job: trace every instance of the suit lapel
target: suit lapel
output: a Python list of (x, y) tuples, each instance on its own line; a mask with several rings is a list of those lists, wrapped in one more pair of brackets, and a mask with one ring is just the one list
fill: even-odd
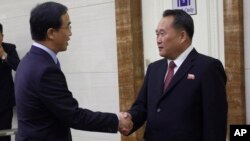
[(159, 94), (158, 92), (159, 96), (158, 94), (159, 99), (162, 97), (163, 93), (164, 81), (167, 69), (167, 60), (165, 59), (164, 58), (161, 62), (160, 67), (158, 67), (157, 73), (159, 74), (154, 74), (158, 77), (157, 80), (161, 80), (157, 82), (160, 82), (156, 85), (158, 90), (159, 90)]
[(178, 83), (181, 79), (185, 79), (187, 77), (185, 77), (188, 72), (193, 66), (193, 62), (196, 57), (198, 54), (198, 52), (194, 49), (193, 49), (181, 65), (180, 67), (172, 79), (172, 80), (169, 85), (169, 87), (163, 96), (169, 95), (168, 94), (174, 87), (174, 86), (178, 84)]

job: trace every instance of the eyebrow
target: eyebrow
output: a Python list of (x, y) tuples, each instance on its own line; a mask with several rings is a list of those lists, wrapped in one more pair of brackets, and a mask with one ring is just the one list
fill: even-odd
[(158, 29), (160, 30), (156, 29), (155, 31), (156, 33), (159, 32), (166, 32), (162, 29)]

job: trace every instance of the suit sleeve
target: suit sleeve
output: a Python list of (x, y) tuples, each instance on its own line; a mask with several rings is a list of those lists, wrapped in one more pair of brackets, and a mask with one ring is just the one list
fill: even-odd
[(148, 80), (150, 72), (151, 65), (149, 65), (147, 71), (146, 75), (144, 79), (144, 82), (137, 98), (128, 112), (131, 114), (133, 123), (134, 123), (133, 128), (130, 134), (132, 133), (142, 126), (145, 122), (147, 118), (147, 88)]
[(65, 77), (61, 71), (57, 68), (52, 67), (46, 70), (41, 79), (40, 86), (40, 91), (39, 95), (42, 102), (54, 116), (56, 116), (61, 122), (67, 126), (77, 129), (82, 130), (101, 132), (105, 132), (116, 133), (118, 129), (118, 118), (116, 114), (110, 113), (94, 112), (90, 110), (81, 108), (78, 106), (78, 102), (73, 98), (72, 93), (68, 90), (66, 81)]
[(14, 70), (16, 70), (18, 65), (20, 61), (19, 57), (16, 50), (16, 46), (12, 44), (10, 45), (8, 45), (8, 50), (6, 50), (7, 54), (8, 54), (6, 63)]
[(228, 108), (226, 94), (226, 75), (223, 67), (220, 61), (216, 60), (209, 65), (203, 76), (201, 85), (202, 87), (202, 92), (203, 114), (203, 141), (225, 141), (226, 139), (227, 123), (227, 112)]

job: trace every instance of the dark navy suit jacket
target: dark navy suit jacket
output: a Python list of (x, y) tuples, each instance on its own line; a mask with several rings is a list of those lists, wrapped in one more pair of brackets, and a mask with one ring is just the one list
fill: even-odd
[(142, 88), (137, 99), (129, 111), (133, 117), (134, 127), (133, 131), (139, 128), (146, 121), (146, 127), (144, 136), (146, 141), (226, 141), (227, 115), (227, 102), (225, 86), (226, 86), (226, 75), (223, 66), (219, 60), (197, 53), (195, 49), (193, 49), (175, 74), (171, 82), (170, 82), (168, 90), (163, 95), (163, 82), (167, 67), (167, 63), (166, 59), (159, 60), (149, 65)]
[(7, 109), (12, 109), (12, 108), (15, 104), (14, 91), (14, 87), (12, 74), (12, 70), (16, 70), (17, 67), (20, 61), (16, 50), (16, 46), (13, 44), (6, 43), (2, 43), (3, 48), (6, 53), (8, 54), (7, 61), (4, 61), (0, 59), (0, 112)]
[(18, 120), (18, 128), (17, 141), (71, 141), (70, 127), (71, 128), (82, 130), (104, 132), (116, 133), (118, 129), (118, 119), (116, 114), (96, 112), (93, 112), (87, 109), (83, 109), (78, 106), (78, 102), (73, 98), (72, 94), (68, 89), (65, 77), (62, 71), (58, 68), (49, 54), (42, 49), (32, 46), (31, 49), (22, 60), (19, 65), (16, 73), (15, 82), (16, 101)]

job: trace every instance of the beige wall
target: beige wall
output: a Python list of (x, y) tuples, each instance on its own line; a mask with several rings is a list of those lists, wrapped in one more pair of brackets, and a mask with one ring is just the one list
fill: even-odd
[(244, 0), (243, 3), (244, 26), (244, 47), (245, 65), (245, 86), (246, 92), (245, 90), (246, 102), (246, 116), (247, 124), (250, 124), (250, 91), (250, 86), (249, 88), (250, 82), (250, 40), (249, 42), (250, 34), (250, 20), (249, 18), (250, 10), (248, 6), (250, 6), (250, 1), (248, 0)]

